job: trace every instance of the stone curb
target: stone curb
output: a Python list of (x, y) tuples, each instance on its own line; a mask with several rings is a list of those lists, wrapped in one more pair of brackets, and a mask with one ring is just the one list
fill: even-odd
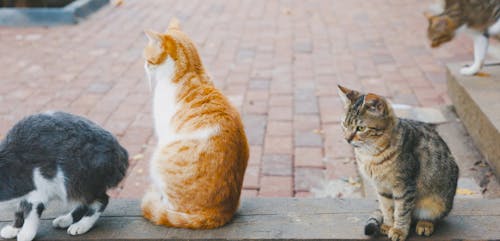
[(24, 26), (50, 26), (68, 24), (76, 24), (84, 18), (109, 3), (109, 0), (78, 0), (62, 8), (4, 8), (0, 9), (0, 26), (15, 26), (19, 27)]

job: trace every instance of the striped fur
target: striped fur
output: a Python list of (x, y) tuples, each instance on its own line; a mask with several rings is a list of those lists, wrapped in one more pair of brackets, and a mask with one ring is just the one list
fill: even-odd
[(375, 94), (364, 94), (339, 86), (339, 94), (344, 102), (346, 112), (342, 125), (346, 140), (355, 147), (355, 153), (358, 167), (362, 175), (371, 181), (378, 193), (378, 198), (382, 215), (375, 215), (368, 220), (365, 230), (366, 235), (374, 235), (378, 233), (388, 235), (391, 240), (406, 240), (412, 219), (417, 221), (417, 233), (421, 235), (430, 235), (433, 230), (433, 224), (447, 215), (452, 208), (458, 177), (458, 168), (451, 153), (446, 144), (437, 133), (432, 125), (396, 117), (389, 103), (382, 97)]
[(145, 67), (151, 82), (155, 85), (154, 108), (155, 128), (158, 139), (158, 145), (150, 163), (151, 187), (142, 200), (142, 211), (145, 218), (156, 224), (174, 227), (198, 229), (216, 228), (229, 222), (238, 208), (243, 179), (249, 156), (249, 148), (240, 115), (223, 94), (215, 88), (205, 70), (195, 46), (188, 36), (181, 31), (177, 20), (173, 20), (166, 33), (145, 31), (150, 41), (143, 52), (146, 60)]

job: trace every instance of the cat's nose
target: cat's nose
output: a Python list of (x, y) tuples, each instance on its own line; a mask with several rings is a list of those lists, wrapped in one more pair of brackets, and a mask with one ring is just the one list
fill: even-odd
[(350, 133), (348, 133), (344, 135), (345, 140), (350, 144), (354, 138), (354, 137), (356, 133), (354, 132)]

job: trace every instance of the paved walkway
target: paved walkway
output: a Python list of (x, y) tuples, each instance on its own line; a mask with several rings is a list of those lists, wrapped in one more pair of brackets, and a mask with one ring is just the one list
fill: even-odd
[(450, 103), (446, 91), (444, 62), (470, 60), (472, 46), (469, 39), (463, 37), (439, 49), (430, 50), (425, 35), (427, 22), (422, 15), (430, 1), (406, 0), (353, 0), (319, 1), (289, 0), (285, 1), (243, 0), (210, 1), (200, 0), (181, 1), (165, 0), (125, 0), (121, 7), (107, 6), (79, 25), (50, 28), (0, 28), (0, 136), (4, 134), (16, 121), (26, 115), (50, 109), (63, 110), (86, 116), (113, 132), (128, 149), (132, 157), (130, 172), (120, 189), (114, 191), (112, 195), (120, 197), (140, 197), (149, 182), (147, 171), (148, 160), (155, 144), (152, 128), (151, 100), (152, 96), (145, 78), (141, 54), (146, 41), (142, 29), (164, 30), (172, 16), (181, 18), (183, 28), (197, 43), (204, 61), (216, 84), (242, 112), (251, 146), (251, 158), (244, 184), (244, 196), (361, 196), (351, 148), (343, 142), (339, 124), (340, 102), (336, 92), (336, 83), (388, 96), (396, 103), (432, 107)]

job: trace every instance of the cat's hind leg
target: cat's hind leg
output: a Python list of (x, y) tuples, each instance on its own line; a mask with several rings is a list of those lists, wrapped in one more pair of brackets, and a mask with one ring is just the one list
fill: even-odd
[(419, 199), (416, 203), (414, 212), (414, 216), (418, 221), (416, 227), (416, 233), (419, 235), (431, 236), (434, 231), (436, 221), (443, 216), (447, 209), (444, 201), (438, 196), (430, 196)]
[(84, 215), (89, 211), (89, 207), (88, 205), (80, 204), (70, 212), (64, 215), (62, 215), (53, 220), (52, 224), (54, 228), (67, 228), (72, 224), (81, 220)]
[(431, 236), (434, 231), (434, 222), (422, 220), (420, 220), (417, 222), (416, 229), (416, 233), (421, 236)]
[(83, 214), (79, 220), (69, 226), (67, 230), (68, 234), (73, 235), (78, 235), (83, 234), (89, 231), (94, 225), (108, 204), (109, 200), (109, 196), (103, 194), (100, 198), (96, 200), (88, 206), (88, 208), (84, 214)]

